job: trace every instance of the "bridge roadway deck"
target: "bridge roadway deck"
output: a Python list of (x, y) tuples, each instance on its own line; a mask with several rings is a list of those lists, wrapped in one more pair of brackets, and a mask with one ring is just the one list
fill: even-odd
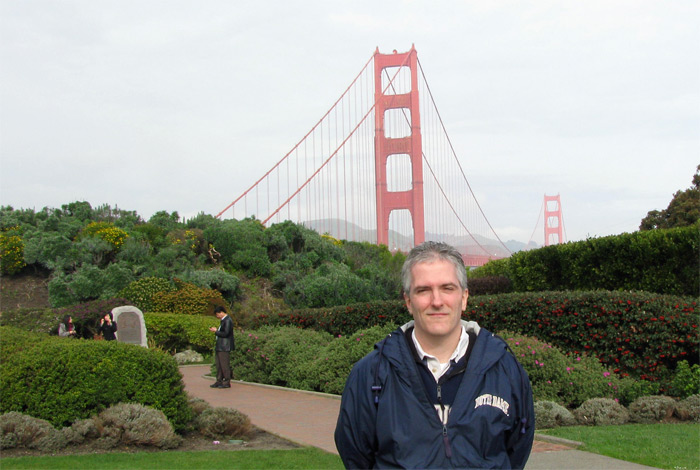
[[(214, 379), (209, 375), (210, 365), (180, 366), (186, 391), (192, 396), (203, 399), (213, 406), (233, 408), (249, 416), (255, 426), (302, 445), (317, 447), (331, 453), (337, 454), (333, 437), (340, 404), (340, 397), (333, 395), (302, 391), (272, 386), (234, 381), (230, 389), (213, 389), (209, 387)], [(532, 453), (526, 466), (526, 470), (553, 469), (643, 469), (647, 467), (590, 453), (579, 451), (561, 443), (549, 442), (539, 436), (535, 441)]]

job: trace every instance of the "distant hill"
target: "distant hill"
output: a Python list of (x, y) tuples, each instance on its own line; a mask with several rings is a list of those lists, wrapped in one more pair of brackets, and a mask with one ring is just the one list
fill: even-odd
[[(376, 230), (363, 229), (355, 224), (337, 219), (320, 219), (302, 223), (307, 227), (316, 231), (321, 234), (327, 234), (337, 239), (361, 241), (366, 241), (372, 243), (376, 243)], [(484, 247), (488, 252), (496, 257), (506, 257), (510, 254), (499, 241), (476, 235), (474, 237), (464, 236), (459, 237), (432, 233), (427, 232), (426, 239), (443, 241), (452, 245), (464, 252), (477, 252), (481, 254), (482, 250), (479, 246)], [(389, 238), (394, 246), (389, 249), (400, 249), (406, 251), (412, 243), (413, 238), (390, 230)], [(513, 253), (540, 247), (534, 242), (526, 243), (514, 240), (510, 240), (504, 243), (508, 250)]]

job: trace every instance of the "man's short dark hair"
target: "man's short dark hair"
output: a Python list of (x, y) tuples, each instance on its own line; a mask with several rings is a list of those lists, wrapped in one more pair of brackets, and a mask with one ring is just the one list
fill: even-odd
[(457, 277), (461, 288), (465, 290), (468, 288), (466, 270), (462, 256), (456, 248), (442, 242), (427, 241), (413, 248), (409, 253), (402, 267), (401, 276), (402, 286), (406, 295), (410, 294), (410, 288), (412, 280), (412, 269), (416, 264), (424, 262), (431, 262), (437, 260), (444, 260), (453, 264), (455, 268)]
[(224, 307), (220, 306), (216, 306), (214, 310), (214, 314), (221, 313), (219, 312), (227, 313), (226, 309)]

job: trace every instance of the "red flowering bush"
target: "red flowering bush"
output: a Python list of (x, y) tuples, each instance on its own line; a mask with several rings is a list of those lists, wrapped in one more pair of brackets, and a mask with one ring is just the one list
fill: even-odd
[(536, 337), (574, 355), (585, 353), (595, 355), (604, 364), (624, 376), (653, 381), (668, 377), (668, 370), (673, 370), (678, 362), (685, 359), (692, 363), (698, 363), (698, 302), (696, 298), (662, 295), (640, 292), (619, 292), (594, 291), (590, 292), (555, 292), (521, 293), (479, 297), (477, 301), (470, 303), (464, 316), (493, 331), (511, 330)]

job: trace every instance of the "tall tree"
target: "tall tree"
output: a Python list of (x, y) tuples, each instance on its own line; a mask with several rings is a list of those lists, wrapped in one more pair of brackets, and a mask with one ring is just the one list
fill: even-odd
[(691, 225), (700, 220), (700, 165), (698, 165), (696, 172), (693, 178), (691, 187), (683, 191), (677, 191), (674, 195), (667, 209), (661, 211), (655, 210), (649, 211), (646, 217), (641, 221), (640, 230), (646, 230), (671, 228)]

